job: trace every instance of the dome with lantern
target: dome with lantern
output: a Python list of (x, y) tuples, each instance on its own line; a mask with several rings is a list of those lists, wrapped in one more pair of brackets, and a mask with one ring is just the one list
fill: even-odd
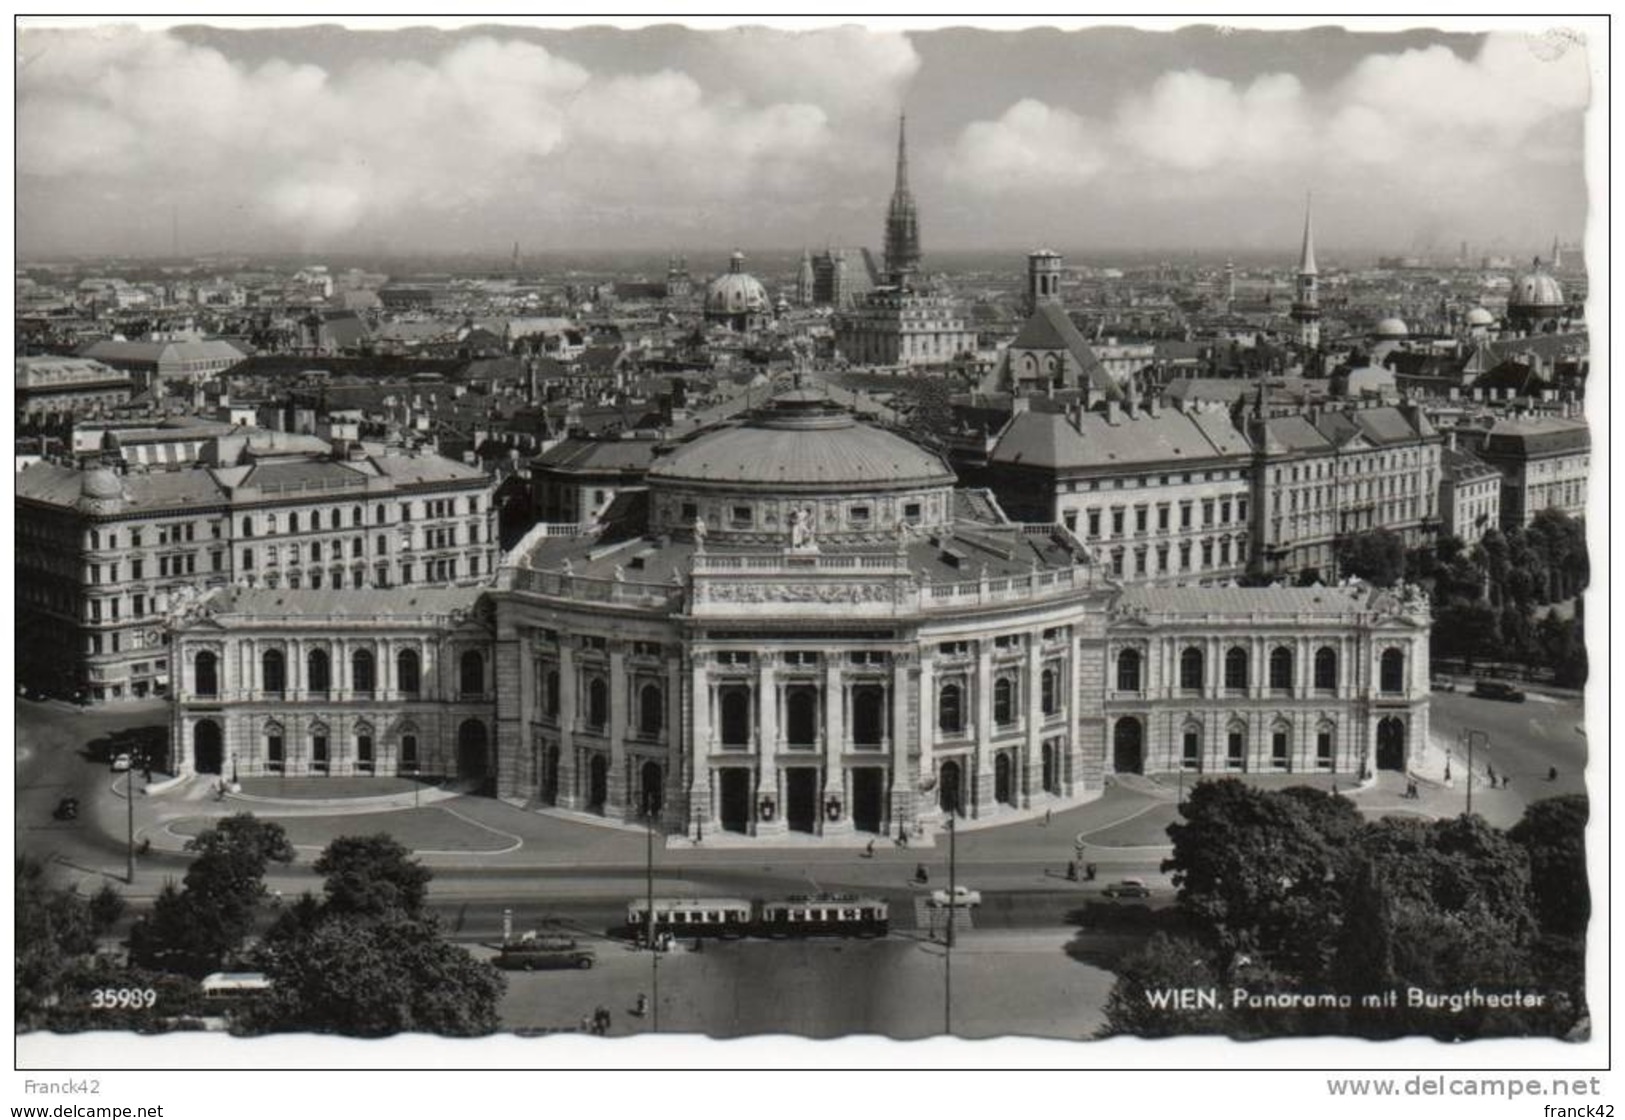
[(1566, 306), (1564, 295), (1558, 282), (1543, 265), (1540, 259), (1536, 258), (1530, 271), (1520, 274), (1513, 280), (1507, 302), (1507, 322), (1512, 329), (1525, 331), (1539, 329), (1542, 324), (1556, 320), (1562, 316)]
[(770, 315), (772, 306), (766, 288), (756, 277), (744, 270), (744, 254), (736, 250), (730, 258), (729, 271), (714, 279), (708, 286), (705, 299), (705, 316), (708, 321), (724, 323), (738, 329), (747, 329), (755, 326)]
[(1408, 337), (1410, 332), (1407, 324), (1401, 319), (1397, 317), (1386, 317), (1377, 322), (1372, 333), (1376, 339), (1395, 341), (1402, 340)]

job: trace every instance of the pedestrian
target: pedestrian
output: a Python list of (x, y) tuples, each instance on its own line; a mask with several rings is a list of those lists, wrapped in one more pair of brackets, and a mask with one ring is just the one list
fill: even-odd
[(592, 1016), (588, 1015), (583, 1015), (580, 1021), (579, 1028), (580, 1033), (588, 1034), (592, 1034), (596, 1033)]
[(1557, 779), (1558, 773), (1556, 766), (1550, 766), (1548, 773), (1548, 781), (1553, 783)]
[(633, 1013), (637, 1017), (643, 1017), (647, 1011), (648, 1001), (646, 993), (639, 992)]
[(875, 841), (871, 838), (866, 845), (865, 854), (866, 858), (873, 858), (875, 845)]
[(1052, 812), (1050, 808), (1046, 808), (1043, 822), (1045, 827), (1047, 827), (1051, 824)]
[(1078, 875), (1077, 865), (1075, 861), (1068, 861), (1066, 868), (1066, 878), (1070, 881), (1077, 881)]
[(1085, 877), (1087, 881), (1095, 881), (1097, 874), (1097, 866), (1092, 862), (1088, 862), (1085, 867)]
[(917, 883), (924, 883), (928, 882), (928, 873), (923, 864), (917, 864), (914, 878)]

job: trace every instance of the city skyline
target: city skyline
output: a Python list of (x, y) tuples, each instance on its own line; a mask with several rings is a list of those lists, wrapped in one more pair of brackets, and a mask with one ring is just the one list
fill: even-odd
[(18, 76), (19, 253), (399, 252), (452, 253), (521, 242), (528, 253), (747, 243), (770, 227), (781, 244), (880, 244), (875, 209), (890, 189), (897, 112), (908, 111), (913, 185), (926, 218), (920, 235), (928, 271), (934, 254), (1043, 244), (1152, 252), (1290, 251), (1300, 232), (1303, 190), (1316, 190), (1316, 240), (1327, 251), (1449, 253), (1465, 240), (1500, 254), (1579, 238), (1586, 205), (1582, 126), (1590, 81), (1583, 42), (1573, 34), (1244, 30), (870, 31), (855, 26), (816, 31), (492, 27), (382, 32), (321, 28), (194, 27), (146, 30), (23, 28)]

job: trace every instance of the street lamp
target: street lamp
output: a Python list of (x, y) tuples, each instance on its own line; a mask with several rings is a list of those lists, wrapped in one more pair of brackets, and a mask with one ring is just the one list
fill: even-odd
[(646, 880), (647, 900), (646, 923), (646, 943), (651, 959), (652, 1031), (659, 1033), (659, 1011), (658, 968), (660, 955), (656, 947), (653, 866), (655, 814), (651, 810), (646, 794), (643, 811), (646, 827)]
[(955, 894), (956, 880), (956, 822), (953, 809), (946, 821), (949, 843), (948, 908), (945, 944), (944, 1035), (952, 1035), (952, 986), (951, 959), (955, 941), (955, 923), (957, 907), (957, 899)]

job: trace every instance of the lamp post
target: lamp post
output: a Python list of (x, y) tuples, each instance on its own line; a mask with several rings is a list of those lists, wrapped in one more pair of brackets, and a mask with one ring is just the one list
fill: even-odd
[(135, 871), (135, 854), (133, 821), (134, 775), (134, 767), (132, 762), (131, 770), (126, 771), (127, 830), (127, 868), (126, 883), (133, 886)]
[(955, 895), (956, 879), (956, 823), (954, 811), (950, 810), (946, 824), (949, 840), (948, 911), (945, 942), (944, 1035), (952, 1035), (952, 983), (951, 962), (955, 939), (955, 925), (957, 902)]
[(1472, 813), (1472, 800), (1474, 776), (1473, 763), (1476, 742), (1481, 739), (1487, 747), (1489, 737), (1487, 733), (1481, 730), (1467, 729), (1465, 733), (1467, 756), (1466, 796), (1465, 813), (1469, 815)]
[(653, 866), (655, 814), (650, 810), (646, 797), (643, 813), (646, 826), (646, 880), (647, 900), (645, 942), (651, 957), (651, 987), (652, 1007), (651, 1030), (658, 1033), (659, 1028), (659, 1011), (660, 1003), (658, 985), (659, 954), (655, 940), (655, 922)]

